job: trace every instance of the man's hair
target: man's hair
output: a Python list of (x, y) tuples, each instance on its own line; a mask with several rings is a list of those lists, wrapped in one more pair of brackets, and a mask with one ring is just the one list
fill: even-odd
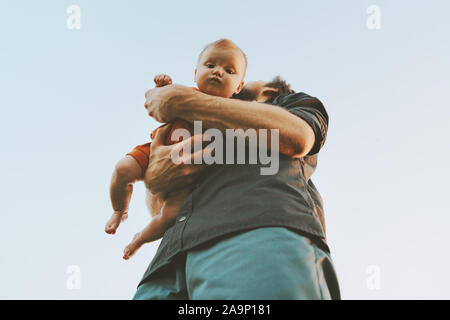
[[(279, 76), (272, 78), (274, 79), (263, 86), (268, 87), (279, 89), (275, 92), (271, 92), (271, 97), (265, 103), (271, 103), (276, 97), (287, 94), (292, 94), (296, 92), (290, 88), (290, 84), (287, 84), (285, 80), (284, 80)], [(258, 93), (246, 89), (245, 85), (244, 88), (238, 93), (233, 95), (231, 98), (247, 101), (252, 101), (256, 99), (256, 94)]]
[(225, 48), (229, 49), (230, 48), (234, 48), (239, 50), (242, 54), (244, 58), (245, 62), (244, 74), (243, 77), (245, 77), (247, 67), (248, 63), (246, 54), (232, 41), (228, 39), (220, 39), (218, 40), (213, 42), (206, 45), (200, 53), (198, 57), (198, 59), (197, 63), (199, 62), (202, 56), (207, 49), (211, 47)]
[(267, 87), (276, 88), (278, 89), (278, 91), (273, 98), (285, 94), (290, 94), (295, 93), (295, 91), (291, 89), (290, 84), (289, 84), (279, 76), (275, 76), (272, 81), (266, 84)]

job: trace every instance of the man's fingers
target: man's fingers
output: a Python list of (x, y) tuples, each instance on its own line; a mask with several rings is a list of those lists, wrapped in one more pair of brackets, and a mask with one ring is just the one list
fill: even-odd
[(150, 89), (146, 91), (145, 94), (145, 98), (147, 99), (150, 94), (151, 96), (151, 93), (153, 89)]
[(196, 142), (201, 146), (201, 144), (203, 140), (203, 134), (198, 134), (192, 136), (187, 139), (180, 142), (176, 144), (177, 148), (178, 149), (180, 150), (185, 148), (188, 149), (188, 145), (192, 151)]
[[(202, 149), (195, 152), (186, 154), (187, 155), (183, 154), (183, 155), (180, 159), (182, 164), (202, 164), (203, 162), (203, 154), (204, 150)], [(196, 162), (195, 159), (198, 159)]]
[(205, 156), (205, 152), (211, 153), (212, 151), (211, 146), (205, 146), (204, 134), (197, 134), (171, 146), (172, 149), (171, 154), (177, 158), (176, 164), (198, 164), (203, 163), (206, 165), (211, 164), (209, 161), (205, 163)]
[(154, 197), (159, 198), (160, 201), (164, 201), (168, 196), (168, 194), (163, 192), (158, 192), (155, 194), (153, 194)]

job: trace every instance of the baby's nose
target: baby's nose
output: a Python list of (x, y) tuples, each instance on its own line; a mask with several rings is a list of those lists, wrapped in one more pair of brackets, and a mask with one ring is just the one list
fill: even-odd
[(215, 68), (213, 72), (213, 74), (219, 76), (223, 76), (223, 70), (220, 68)]

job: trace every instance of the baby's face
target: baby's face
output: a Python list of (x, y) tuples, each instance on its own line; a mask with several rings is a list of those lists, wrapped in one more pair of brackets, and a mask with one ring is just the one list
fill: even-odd
[(195, 71), (195, 81), (200, 91), (211, 95), (229, 98), (235, 93), (238, 93), (242, 88), (244, 83), (243, 78), (245, 70), (245, 59), (241, 52), (236, 48), (220, 48), (212, 46), (212, 47), (206, 49), (202, 55)]

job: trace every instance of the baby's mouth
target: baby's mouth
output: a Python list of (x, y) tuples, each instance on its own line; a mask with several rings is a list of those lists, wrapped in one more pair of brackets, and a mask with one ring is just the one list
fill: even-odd
[(221, 83), (221, 80), (219, 78), (215, 77), (211, 77), (210, 79), (209, 77), (209, 80), (214, 82)]

